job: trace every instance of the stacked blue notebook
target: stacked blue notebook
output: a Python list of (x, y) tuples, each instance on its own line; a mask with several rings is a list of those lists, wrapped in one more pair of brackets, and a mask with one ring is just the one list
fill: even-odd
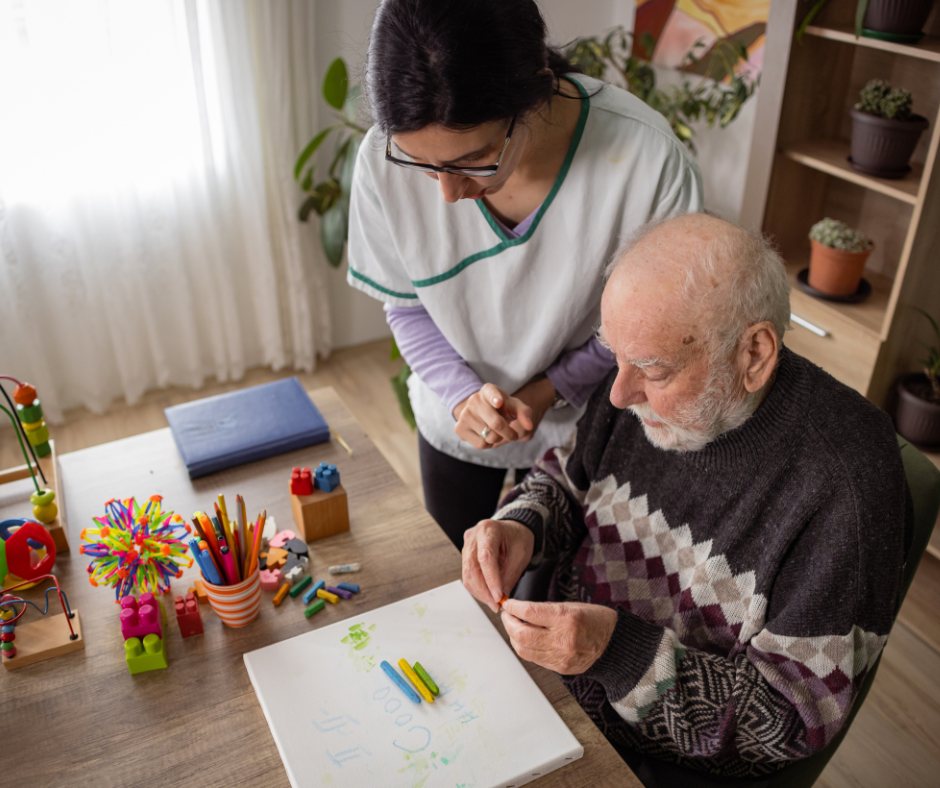
[(305, 392), (298, 379), (294, 377), (166, 408), (165, 412), (176, 444), (191, 479), (329, 440), (330, 430), (325, 420)]

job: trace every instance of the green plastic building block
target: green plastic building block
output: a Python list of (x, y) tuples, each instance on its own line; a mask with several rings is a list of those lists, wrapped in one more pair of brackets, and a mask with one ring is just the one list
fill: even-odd
[(167, 662), (165, 640), (154, 634), (148, 634), (142, 641), (135, 637), (130, 638), (125, 641), (126, 659), (130, 673), (134, 674), (168, 667)]

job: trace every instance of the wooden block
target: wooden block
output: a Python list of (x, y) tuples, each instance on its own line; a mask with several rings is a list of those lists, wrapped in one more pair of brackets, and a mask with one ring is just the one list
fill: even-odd
[(209, 600), (202, 581), (198, 579), (194, 583), (194, 588), (199, 604), (208, 604)]
[(306, 543), (348, 531), (349, 527), (348, 504), (346, 492), (341, 483), (331, 493), (316, 489), (313, 494), (308, 496), (291, 495), (291, 504), (294, 521), (301, 532), (300, 536)]
[(16, 657), (3, 659), (3, 664), (7, 671), (80, 649), (85, 647), (79, 613), (73, 609), (74, 616), (71, 621), (73, 629), (78, 636), (74, 641), (69, 639), (70, 633), (64, 613), (42, 617), (17, 626), (15, 632), (16, 638), (14, 642), (17, 652)]

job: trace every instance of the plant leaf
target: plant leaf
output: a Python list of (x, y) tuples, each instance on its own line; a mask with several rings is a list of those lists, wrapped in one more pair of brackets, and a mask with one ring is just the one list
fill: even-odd
[(391, 342), (390, 361), (396, 360), (401, 357), (401, 354), (396, 342), (396, 341), (393, 335)]
[(859, 38), (862, 34), (864, 21), (869, 5), (870, 0), (858, 0), (856, 12), (855, 28), (856, 38)]
[(308, 221), (309, 215), (311, 211), (315, 210), (317, 204), (319, 199), (317, 195), (314, 194), (306, 198), (302, 204), (298, 212), (298, 217), (299, 221), (304, 222)]
[(347, 95), (348, 85), (348, 73), (345, 63), (342, 58), (338, 57), (329, 66), (323, 81), (322, 92), (325, 102), (335, 109), (342, 110)]
[(301, 188), (305, 191), (309, 191), (311, 188), (314, 171), (315, 167), (311, 167), (307, 172), (301, 184)]
[(348, 225), (348, 215), (345, 207), (342, 202), (338, 202), (324, 213), (321, 219), (321, 245), (331, 266), (338, 267), (341, 263)]
[(350, 123), (354, 123), (357, 117), (359, 108), (361, 101), (361, 86), (357, 84), (350, 88), (344, 102), (343, 108), (343, 112), (346, 118)]
[(416, 422), (408, 394), (407, 381), (411, 373), (410, 368), (407, 363), (404, 363), (399, 373), (391, 378), (391, 384), (399, 403), (400, 409), (403, 417), (413, 431), (416, 429)]
[(362, 139), (357, 135), (352, 135), (348, 141), (348, 147), (340, 170), (339, 179), (340, 185), (344, 195), (351, 195), (352, 182), (358, 150)]
[(295, 181), (299, 179), (304, 166), (326, 137), (331, 131), (339, 126), (334, 125), (327, 128), (318, 133), (308, 144), (302, 152), (295, 163), (294, 172)]
[(808, 13), (799, 26), (796, 33), (796, 38), (799, 43), (802, 43), (802, 38), (805, 30), (812, 22), (828, 1), (829, 0), (819, 0)]
[(329, 174), (331, 178), (336, 178), (336, 168), (343, 158), (344, 155), (349, 146), (350, 141), (350, 137), (347, 137), (343, 142), (336, 150), (329, 169)]

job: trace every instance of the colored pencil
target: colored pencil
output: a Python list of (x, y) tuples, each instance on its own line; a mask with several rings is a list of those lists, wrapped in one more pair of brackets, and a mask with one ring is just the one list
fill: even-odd
[(239, 561), (240, 567), (244, 568), (248, 550), (248, 545), (246, 529), (246, 510), (244, 500), (241, 495), (236, 495), (236, 514), (238, 526), (238, 531), (240, 535), (240, 544)]
[(194, 516), (198, 518), (200, 522), (210, 551), (217, 564), (220, 558), (219, 546), (216, 533), (210, 520), (207, 515), (202, 512), (196, 512)]

